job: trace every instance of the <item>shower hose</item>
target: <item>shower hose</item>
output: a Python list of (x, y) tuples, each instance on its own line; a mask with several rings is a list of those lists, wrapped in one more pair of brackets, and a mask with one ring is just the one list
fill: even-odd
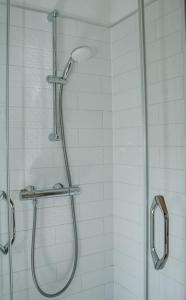
[[(78, 259), (78, 243), (77, 224), (76, 217), (74, 200), (74, 196), (70, 196), (70, 200), (73, 226), (74, 242), (74, 257), (72, 269), (70, 276), (68, 280), (64, 286), (58, 291), (54, 293), (48, 293), (43, 290), (40, 286), (38, 282), (36, 274), (35, 261), (35, 244), (36, 236), (37, 214), (37, 199), (33, 200), (34, 209), (33, 214), (33, 224), (32, 233), (31, 256), (31, 267), (33, 280), (35, 285), (37, 289), (40, 293), (42, 295), (49, 298), (56, 297), (63, 293), (69, 286), (71, 283), (74, 277), (76, 271)], [(61, 83), (59, 91), (59, 110), (60, 128), (62, 147), (64, 158), (66, 173), (69, 188), (73, 185), (72, 184), (71, 174), (70, 171), (68, 157), (66, 143), (64, 126), (63, 113), (63, 86)]]

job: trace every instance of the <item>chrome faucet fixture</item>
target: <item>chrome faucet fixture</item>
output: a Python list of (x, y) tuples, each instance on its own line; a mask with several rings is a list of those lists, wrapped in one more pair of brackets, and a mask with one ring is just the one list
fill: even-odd
[[(75, 275), (78, 259), (78, 239), (76, 215), (75, 209), (74, 196), (80, 192), (80, 188), (72, 184), (71, 174), (69, 164), (66, 143), (63, 115), (63, 88), (73, 68), (74, 63), (91, 58), (91, 53), (90, 48), (86, 46), (81, 46), (73, 50), (68, 61), (65, 66), (62, 76), (58, 76), (57, 67), (57, 19), (58, 13), (56, 10), (48, 15), (48, 19), (52, 24), (53, 48), (53, 74), (46, 77), (48, 83), (53, 85), (53, 132), (49, 136), (49, 141), (57, 141), (61, 140), (67, 178), (68, 186), (64, 187), (61, 183), (55, 185), (52, 189), (38, 190), (34, 186), (30, 186), (20, 191), (20, 200), (32, 200), (34, 207), (33, 220), (31, 254), (31, 267), (33, 280), (36, 287), (40, 294), (49, 298), (56, 297), (62, 294), (70, 285)], [(56, 196), (67, 196), (70, 198), (72, 218), (72, 222), (74, 237), (74, 258), (70, 275), (66, 283), (59, 291), (52, 293), (45, 292), (41, 287), (37, 279), (35, 261), (35, 245), (37, 222), (37, 205), (38, 199), (44, 199), (47, 197), (54, 197)]]
[(33, 186), (29, 186), (24, 189), (20, 191), (20, 200), (32, 200), (36, 198), (39, 199), (45, 199), (49, 197), (63, 196), (72, 196), (80, 193), (80, 188), (77, 186), (67, 187), (63, 187), (63, 185), (61, 184), (56, 184), (52, 189), (48, 189), (38, 190)]
[(58, 76), (57, 63), (57, 19), (58, 13), (55, 9), (55, 11), (49, 14), (48, 16), (48, 20), (52, 22), (52, 31), (53, 41), (52, 45), (53, 49), (53, 75), (48, 75), (46, 79), (48, 83), (53, 85), (53, 132), (49, 134), (49, 140), (53, 142), (55, 141), (59, 141), (61, 139), (60, 132), (60, 126), (59, 105), (59, 101), (61, 101), (58, 96), (58, 87), (59, 85), (63, 86), (67, 83), (67, 79), (71, 72), (74, 64), (75, 62), (79, 62), (90, 58), (91, 56), (91, 51), (89, 47), (87, 46), (81, 46), (76, 48), (72, 51), (69, 59), (65, 66), (62, 76)]

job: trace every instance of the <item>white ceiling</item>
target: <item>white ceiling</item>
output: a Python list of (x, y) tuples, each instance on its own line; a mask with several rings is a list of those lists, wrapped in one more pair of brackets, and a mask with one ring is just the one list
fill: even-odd
[(107, 25), (113, 24), (136, 9), (137, 7), (137, 0), (12, 0), (11, 2), (14, 4), (37, 9), (49, 10), (58, 9), (61, 14), (65, 14), (76, 17), (85, 19), (93, 22), (100, 23)]
[(128, 15), (132, 12), (136, 10), (138, 6), (138, 0), (110, 0), (110, 17), (109, 21), (111, 25), (112, 24), (116, 22), (122, 18)]

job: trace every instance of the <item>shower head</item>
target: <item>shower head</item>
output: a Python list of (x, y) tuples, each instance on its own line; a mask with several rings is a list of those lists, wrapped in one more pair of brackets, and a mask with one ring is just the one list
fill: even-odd
[(71, 53), (71, 58), (76, 62), (85, 61), (83, 60), (88, 60), (91, 56), (92, 55), (91, 50), (88, 46), (82, 46), (75, 48)]
[(91, 50), (88, 46), (82, 46), (75, 48), (71, 53), (71, 55), (64, 69), (62, 77), (65, 81), (67, 79), (70, 73), (75, 62), (80, 62), (89, 59), (91, 56), (92, 55)]

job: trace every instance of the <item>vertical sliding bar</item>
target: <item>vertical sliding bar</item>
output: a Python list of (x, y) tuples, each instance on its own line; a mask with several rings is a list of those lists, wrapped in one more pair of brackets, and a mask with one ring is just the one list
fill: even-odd
[[(53, 75), (56, 76), (57, 76), (57, 31), (56, 33), (57, 29), (56, 22), (57, 13), (55, 10), (53, 13), (52, 30), (53, 42), (52, 40), (53, 48)], [(57, 124), (57, 84), (55, 83), (54, 82), (53, 87), (53, 123), (54, 135), (57, 136), (58, 127)]]
[(148, 138), (148, 110), (147, 87), (147, 81), (146, 58), (146, 49), (145, 26), (144, 4), (144, 0), (138, 0), (138, 4), (139, 26), (140, 44), (141, 70), (141, 93), (142, 99), (143, 117), (143, 121), (144, 143), (144, 176), (145, 180), (144, 183), (145, 209), (144, 227), (145, 231), (144, 233), (145, 237), (144, 253), (145, 255), (144, 260), (145, 264), (144, 269), (145, 267), (144, 290), (144, 300), (148, 300), (148, 278), (149, 280), (148, 271), (149, 243), (149, 224), (148, 220), (149, 214), (149, 161)]
[[(57, 77), (57, 20), (58, 12), (55, 10), (48, 15), (48, 20), (52, 22), (52, 42), (53, 60), (53, 76), (56, 77)], [(58, 127), (58, 107), (57, 88), (57, 83), (54, 82), (53, 85), (53, 132), (49, 135), (49, 139), (52, 141), (56, 141), (59, 140)]]

